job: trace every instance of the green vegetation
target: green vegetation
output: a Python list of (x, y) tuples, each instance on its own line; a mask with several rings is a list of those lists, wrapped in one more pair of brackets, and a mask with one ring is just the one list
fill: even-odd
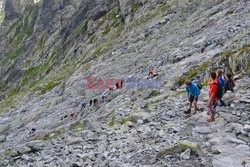
[(86, 44), (90, 45), (88, 44), (93, 44), (94, 38), (95, 40), (96, 35), (94, 35), (96, 34), (92, 35), (88, 43)]
[(152, 90), (150, 94), (149, 93), (148, 97), (145, 98), (148, 99), (149, 99), (156, 96), (160, 95), (162, 93), (158, 90)]
[(4, 11), (0, 11), (0, 26), (1, 24), (4, 20), (5, 15)]
[(45, 135), (44, 137), (39, 140), (42, 140), (47, 141), (58, 138), (62, 133), (61, 131), (63, 130), (59, 130), (55, 132), (50, 134)]
[(107, 42), (108, 43), (104, 43), (97, 47), (94, 53), (93, 54), (93, 58), (96, 59), (97, 58), (102, 54), (106, 53), (111, 45), (111, 43)]
[(40, 38), (38, 43), (38, 47), (39, 49), (43, 49), (45, 44), (45, 33), (43, 33)]
[(81, 123), (77, 123), (75, 124), (71, 127), (69, 128), (75, 133), (76, 133), (80, 132), (84, 130), (84, 125)]
[(110, 31), (109, 23), (108, 25), (107, 23), (102, 34), (105, 35), (109, 33)]
[(134, 117), (123, 118), (123, 119), (119, 121), (117, 120), (115, 120), (114, 116), (112, 119), (108, 124), (110, 126), (115, 126), (113, 125), (118, 124), (122, 125), (127, 122), (135, 122), (139, 119), (138, 118)]
[(193, 71), (190, 71), (187, 77), (187, 79), (191, 79), (197, 75), (197, 71), (195, 70), (191, 70)]
[(175, 83), (178, 83), (180, 85), (184, 84), (186, 79), (184, 76), (179, 76), (176, 80), (175, 78)]
[(172, 147), (160, 150), (157, 154), (156, 157), (158, 158), (162, 158), (167, 155), (172, 155), (179, 154), (183, 152), (188, 149), (190, 149), (192, 154), (198, 155), (202, 155), (202, 151), (200, 147), (198, 145), (188, 142), (180, 142), (180, 143)]
[(169, 96), (167, 95), (165, 96), (161, 99), (159, 99), (152, 101), (146, 103), (143, 108), (147, 108), (151, 105), (156, 104), (160, 102), (169, 98)]
[(88, 21), (85, 21), (85, 23), (76, 29), (76, 33), (77, 35), (84, 34), (88, 29)]
[(131, 7), (131, 16), (134, 17), (134, 15), (138, 7), (138, 6), (135, 0), (131, 0), (130, 9)]
[(187, 79), (188, 80), (189, 80), (195, 77), (195, 75), (196, 77), (198, 73), (204, 73), (207, 68), (213, 63), (209, 61), (208, 61), (206, 62), (205, 62), (198, 66), (192, 69), (184, 75), (187, 77), (181, 76), (179, 76), (179, 77), (175, 79), (175, 83), (178, 83), (179, 85), (183, 85)]
[(83, 70), (87, 71), (87, 70), (91, 68), (92, 64), (90, 63), (86, 64), (85, 64), (83, 68)]
[(179, 91), (175, 94), (172, 96), (176, 97), (182, 94), (186, 93), (186, 90), (183, 90)]
[(20, 19), (15, 22), (10, 28), (5, 35), (7, 35), (13, 31), (14, 29), (15, 31), (15, 32), (12, 38), (9, 39), (9, 44), (10, 44), (12, 49), (9, 54), (9, 59), (15, 59), (19, 57), (23, 51), (24, 47), (24, 41), (29, 38), (32, 34), (34, 30), (34, 26), (38, 16), (38, 6), (36, 6), (28, 5), (25, 10), (23, 17), (24, 19), (23, 21)]
[(104, 17), (101, 18), (97, 24), (96, 29), (99, 29), (104, 23), (106, 19), (105, 15)]
[(116, 19), (116, 13), (113, 11), (108, 14), (108, 18), (109, 20), (113, 20)]
[(74, 67), (73, 66), (69, 66), (63, 70), (61, 70), (61, 71), (57, 73), (48, 80), (47, 83), (46, 83), (41, 87), (42, 86), (38, 86), (38, 87), (34, 89), (36, 90), (40, 90), (42, 94), (44, 94), (50, 91), (54, 88), (60, 84), (61, 84), (62, 80), (63, 79), (68, 76), (69, 76), (72, 71), (73, 71)]

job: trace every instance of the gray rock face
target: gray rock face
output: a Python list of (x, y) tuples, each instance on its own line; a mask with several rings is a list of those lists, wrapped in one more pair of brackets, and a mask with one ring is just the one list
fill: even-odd
[(6, 136), (5, 135), (1, 135), (0, 138), (0, 143), (7, 141), (6, 140)]
[(181, 159), (185, 160), (189, 160), (190, 159), (190, 155), (191, 151), (190, 149), (187, 149), (185, 152), (181, 153), (180, 158), (181, 156)]

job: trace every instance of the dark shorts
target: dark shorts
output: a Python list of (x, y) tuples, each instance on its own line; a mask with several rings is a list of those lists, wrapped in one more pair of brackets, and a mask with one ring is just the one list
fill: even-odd
[[(194, 98), (195, 96), (190, 95), (189, 100), (191, 103), (194, 101)], [(197, 101), (198, 101), (198, 97), (196, 96), (195, 100)]]

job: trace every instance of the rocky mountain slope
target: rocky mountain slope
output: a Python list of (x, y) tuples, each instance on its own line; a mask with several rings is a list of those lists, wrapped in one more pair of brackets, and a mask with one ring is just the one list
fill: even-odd
[[(30, 0), (6, 0), (5, 15), (0, 31), (0, 166), (236, 166), (250, 166), (250, 109), (249, 82), (250, 66), (250, 2), (245, 0), (172, 0), (168, 1), (160, 0), (109, 0), (105, 1), (97, 0), (43, 0), (36, 3)], [(240, 100), (232, 100), (229, 93), (224, 96), (229, 107), (219, 107), (219, 114), (214, 123), (206, 124), (206, 103), (208, 99), (208, 90), (207, 81), (209, 72), (218, 68), (233, 72), (237, 76), (236, 89)], [(133, 77), (146, 79), (150, 68), (155, 68), (159, 74), (158, 79), (164, 80), (164, 86), (161, 90), (143, 89), (126, 89), (126, 83), (123, 89), (111, 91), (86, 89), (87, 77), (95, 77), (104, 79)], [(188, 108), (183, 84), (184, 80), (193, 78), (201, 80), (204, 86), (199, 104), (201, 112), (195, 115), (186, 115), (182, 113)], [(94, 98), (98, 99), (98, 105), (90, 106), (89, 101)], [(103, 100), (99, 96), (105, 93), (107, 99)], [(87, 104), (85, 108), (81, 104)]]

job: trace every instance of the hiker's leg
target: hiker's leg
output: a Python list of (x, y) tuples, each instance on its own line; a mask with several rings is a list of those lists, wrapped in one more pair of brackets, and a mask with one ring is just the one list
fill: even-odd
[(220, 103), (222, 106), (226, 106), (225, 102), (221, 99), (220, 98)]

